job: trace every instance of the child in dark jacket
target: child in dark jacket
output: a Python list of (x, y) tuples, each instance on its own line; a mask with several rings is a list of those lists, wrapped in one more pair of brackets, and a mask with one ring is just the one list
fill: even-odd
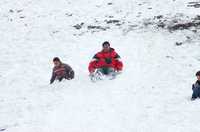
[(74, 72), (73, 70), (69, 65), (62, 63), (58, 57), (55, 57), (53, 60), (54, 66), (51, 79), (50, 82), (51, 85), (55, 80), (63, 81), (61, 80), (65, 79), (70, 80), (74, 78)]
[(196, 73), (197, 79), (196, 83), (192, 85), (192, 88), (193, 92), (191, 100), (195, 100), (196, 98), (200, 97), (200, 71), (199, 71)]

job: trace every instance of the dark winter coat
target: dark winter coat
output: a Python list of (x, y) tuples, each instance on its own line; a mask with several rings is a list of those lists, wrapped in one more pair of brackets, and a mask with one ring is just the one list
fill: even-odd
[(61, 63), (61, 65), (57, 67), (55, 66), (53, 69), (52, 76), (50, 82), (51, 85), (55, 80), (57, 80), (61, 81), (62, 79), (66, 79), (70, 80), (74, 78), (74, 72), (72, 68), (68, 65), (63, 63)]
[(193, 95), (192, 93), (192, 98), (195, 98), (200, 97), (200, 81), (197, 80), (195, 84), (192, 85)]
[(88, 68), (89, 72), (91, 72), (98, 68), (107, 67), (113, 68), (118, 71), (121, 71), (123, 67), (123, 63), (120, 61), (120, 57), (115, 51), (112, 47), (109, 52), (107, 52), (101, 51), (96, 54), (95, 55), (93, 58), (93, 59), (90, 63)]

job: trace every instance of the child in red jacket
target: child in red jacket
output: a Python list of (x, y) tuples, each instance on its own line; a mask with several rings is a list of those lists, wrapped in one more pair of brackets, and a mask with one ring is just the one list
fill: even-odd
[(108, 75), (114, 72), (118, 72), (122, 71), (123, 65), (124, 64), (120, 61), (120, 57), (113, 48), (110, 47), (110, 43), (106, 41), (106, 42), (103, 43), (102, 46), (103, 49), (99, 52), (94, 55), (93, 60), (89, 63), (89, 67), (88, 67), (90, 74), (92, 74), (96, 71), (98, 71), (105, 75)]

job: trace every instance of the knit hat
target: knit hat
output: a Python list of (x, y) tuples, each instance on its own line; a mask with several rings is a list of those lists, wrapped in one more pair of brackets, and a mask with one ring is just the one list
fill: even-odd
[(110, 43), (107, 41), (105, 41), (105, 43), (104, 41), (102, 45), (103, 47), (107, 45), (110, 46)]
[(199, 70), (196, 74), (196, 76), (200, 76), (200, 72)]
[(57, 61), (61, 62), (59, 58), (58, 57), (54, 57), (53, 60), (53, 61)]

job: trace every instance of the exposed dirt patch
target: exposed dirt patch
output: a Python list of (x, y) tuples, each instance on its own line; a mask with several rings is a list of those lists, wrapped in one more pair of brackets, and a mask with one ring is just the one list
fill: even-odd
[(97, 26), (91, 25), (87, 27), (89, 31), (90, 30), (94, 30), (95, 29), (104, 31), (108, 29), (109, 29), (109, 27)]
[(84, 23), (82, 21), (82, 23), (74, 25), (73, 27), (77, 29), (78, 30), (79, 30), (83, 27)]
[(200, 2), (189, 2), (187, 6), (189, 7), (200, 8)]

